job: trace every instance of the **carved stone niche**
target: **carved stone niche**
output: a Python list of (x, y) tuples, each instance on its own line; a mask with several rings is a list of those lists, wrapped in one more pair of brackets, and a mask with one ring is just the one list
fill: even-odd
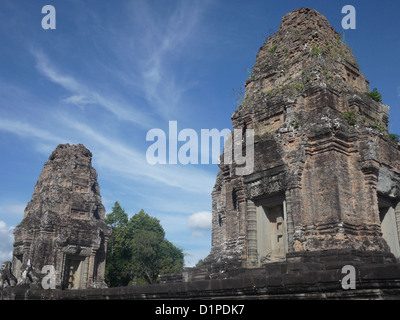
[(378, 195), (379, 218), (381, 226), (382, 234), (383, 239), (385, 240), (389, 247), (391, 252), (395, 257), (398, 261), (400, 258), (400, 245), (399, 241), (400, 235), (400, 205), (399, 201)]
[(89, 216), (89, 212), (78, 208), (71, 208), (71, 217), (79, 219), (86, 219), (86, 220), (90, 218)]
[(89, 183), (88, 179), (76, 178), (75, 178), (73, 182), (73, 191), (79, 193), (84, 194), (88, 194), (90, 190), (89, 187)]
[(77, 184), (75, 185), (74, 186), (74, 191), (79, 193), (86, 194), (88, 193), (88, 187), (86, 186), (84, 186)]
[(91, 253), (92, 251), (90, 247), (85, 247), (69, 245), (61, 249), (64, 254), (62, 271), (63, 269), (63, 282), (62, 287), (65, 289), (79, 289), (86, 288), (89, 276), (88, 272)]
[(21, 274), (23, 262), (24, 249), (22, 245), (20, 246), (14, 247), (14, 249), (12, 263), (13, 272), (17, 279), (21, 278)]
[(253, 266), (258, 266), (267, 263), (282, 261), (286, 260), (286, 255), (288, 250), (287, 214), (286, 203), (284, 195), (277, 195), (271, 197), (260, 199), (254, 201), (255, 210), (255, 214), (253, 214), (254, 221), (248, 225), (254, 230), (249, 230), (251, 235), (249, 245), (250, 252), (256, 253), (251, 258)]

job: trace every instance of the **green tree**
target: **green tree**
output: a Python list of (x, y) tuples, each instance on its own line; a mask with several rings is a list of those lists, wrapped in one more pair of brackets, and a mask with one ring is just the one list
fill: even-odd
[(132, 231), (129, 224), (128, 225), (129, 219), (127, 213), (122, 208), (118, 202), (115, 202), (111, 213), (107, 214), (105, 221), (112, 229), (112, 233), (108, 242), (105, 272), (105, 279), (107, 284), (111, 287), (126, 285), (130, 280), (128, 267), (131, 260), (131, 252), (130, 248), (131, 244)]
[(184, 254), (182, 250), (178, 248), (173, 244), (166, 239), (165, 239), (160, 243), (159, 254), (160, 252), (159, 267), (159, 273), (162, 274), (178, 272), (182, 269), (184, 262)]
[(133, 235), (131, 268), (133, 277), (132, 283), (140, 284), (149, 283), (154, 283), (158, 281), (158, 276), (161, 274), (176, 272), (182, 269), (184, 261), (184, 255), (181, 249), (177, 248), (165, 238), (165, 233), (158, 219), (150, 216), (142, 210), (138, 214), (134, 215), (131, 220), (134, 232)]
[(111, 213), (107, 215), (106, 221), (113, 229), (113, 234), (109, 241), (106, 265), (106, 280), (109, 286), (121, 286), (131, 284), (144, 284), (157, 282), (159, 274), (177, 272), (182, 269), (184, 262), (184, 255), (182, 250), (176, 247), (165, 238), (165, 232), (161, 225), (159, 220), (149, 215), (142, 210), (129, 219), (126, 213), (116, 201)]
[(117, 226), (122, 224), (126, 224), (128, 221), (128, 216), (124, 210), (117, 201), (114, 205), (112, 209), (112, 212), (106, 215), (105, 222), (110, 226), (113, 228)]
[(164, 229), (162, 227), (159, 220), (154, 217), (152, 217), (146, 213), (145, 213), (143, 209), (141, 211), (133, 216), (132, 217), (130, 222), (131, 222), (134, 234), (140, 231), (141, 231), (153, 232), (158, 238), (163, 239), (165, 235)]

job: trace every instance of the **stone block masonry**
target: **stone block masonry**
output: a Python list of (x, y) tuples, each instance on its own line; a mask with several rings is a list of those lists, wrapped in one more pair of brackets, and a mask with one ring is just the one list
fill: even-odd
[[(400, 295), (400, 264), (387, 262), (388, 256), (384, 254), (379, 256), (350, 250), (332, 250), (328, 252), (310, 252), (305, 255), (293, 255), (293, 260), (268, 264), (261, 268), (243, 268), (229, 271), (229, 275), (223, 275), (227, 278), (196, 280), (190, 279), (159, 284), (110, 288), (67, 290), (46, 290), (36, 287), (27, 288), (22, 286), (9, 287), (1, 291), (1, 299), (6, 300), (168, 300), (206, 300), (210, 299), (225, 300), (262, 299), (267, 300), (288, 299), (397, 299)], [(342, 285), (342, 281), (345, 275), (341, 272), (344, 264), (352, 262), (356, 270), (355, 279), (355, 289), (344, 290)]]
[[(23, 219), (15, 231), (13, 271), (17, 276), (30, 266), (39, 271), (43, 264), (55, 264), (58, 284), (57, 290), (45, 290), (30, 286), (8, 287), (0, 292), (3, 299), (272, 299), (399, 299), (400, 293), (400, 145), (388, 135), (389, 107), (369, 97), (369, 82), (361, 72), (351, 51), (323, 15), (309, 8), (300, 8), (285, 15), (277, 32), (268, 38), (258, 52), (251, 76), (246, 82), (245, 98), (232, 116), (233, 129), (242, 129), (244, 141), (246, 130), (254, 130), (254, 169), (250, 174), (237, 175), (238, 163), (221, 163), (212, 194), (212, 238), (211, 251), (201, 267), (184, 269), (181, 273), (160, 276), (162, 283), (153, 285), (90, 289), (102, 282), (106, 244), (109, 231), (104, 222), (104, 212), (94, 169), (90, 165), (91, 153), (82, 146), (59, 146), (45, 165)], [(354, 274), (342, 274), (346, 265)], [(343, 286), (344, 279), (350, 279), (348, 285)]]
[(12, 264), (14, 273), (20, 285), (29, 284), (41, 281), (45, 275), (41, 273), (43, 266), (53, 266), (55, 270), (54, 284), (59, 289), (79, 289), (105, 286), (104, 278), (106, 246), (111, 230), (104, 222), (105, 210), (101, 201), (100, 190), (97, 180), (97, 174), (91, 163), (92, 153), (82, 145), (74, 145), (64, 144), (57, 147), (46, 162), (34, 189), (33, 195), (25, 210), (23, 220), (15, 229), (14, 234), (15, 238)]
[(289, 260), (291, 253), (306, 253), (310, 251), (341, 250), (349, 249), (379, 254), (383, 252), (393, 255), (393, 261), (400, 259), (398, 219), (400, 164), (400, 150), (398, 142), (391, 140), (388, 134), (389, 107), (369, 97), (369, 83), (360, 70), (350, 48), (341, 41), (340, 34), (333, 29), (325, 17), (316, 11), (308, 8), (301, 8), (285, 15), (277, 32), (268, 38), (258, 52), (251, 76), (246, 82), (245, 96), (241, 105), (232, 116), (233, 128), (253, 129), (255, 134), (254, 154), (254, 172), (240, 177), (234, 173), (235, 164), (221, 164), (213, 192), (212, 245), (211, 253), (205, 260), (208, 269), (217, 274), (233, 268), (257, 268), (267, 264)]

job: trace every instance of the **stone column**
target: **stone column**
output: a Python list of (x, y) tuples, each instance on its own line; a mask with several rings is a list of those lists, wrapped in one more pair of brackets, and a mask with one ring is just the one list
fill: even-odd
[(248, 224), (247, 228), (248, 236), (248, 258), (247, 256), (248, 261), (247, 265), (250, 267), (254, 266), (253, 267), (258, 265), (257, 239), (257, 220), (256, 207), (253, 201), (249, 200), (247, 200), (247, 218)]
[(87, 282), (83, 284), (86, 287), (84, 288), (89, 288), (93, 283), (94, 285), (95, 277), (94, 270), (95, 268), (96, 252), (98, 249), (98, 247), (92, 247), (91, 250), (90, 256), (85, 258), (88, 260), (88, 269), (86, 270), (87, 274)]
[[(285, 199), (283, 204), (285, 212), (286, 229), (287, 233), (287, 252), (289, 252), (293, 251), (293, 245), (294, 225), (292, 213), (293, 207), (291, 193), (292, 195), (292, 190), (287, 190), (285, 193)], [(298, 189), (300, 188), (295, 188), (293, 192), (294, 195), (299, 197), (299, 194)]]
[(379, 213), (377, 191), (377, 185), (379, 170), (379, 163), (375, 160), (368, 160), (361, 163), (362, 167), (361, 168), (364, 175), (367, 196), (366, 197), (367, 202), (366, 204), (366, 208), (370, 208), (370, 214), (372, 214), (372, 222), (376, 225), (380, 225)]
[(400, 200), (395, 207), (395, 220), (396, 222), (397, 234), (400, 242)]
[[(107, 251), (105, 250), (104, 254), (103, 252), (100, 258), (102, 258), (101, 261), (97, 261), (97, 267), (96, 265), (97, 270), (96, 275), (96, 284), (98, 287), (104, 286), (102, 287), (106, 286), (105, 281), (105, 276), (104, 278), (105, 273), (106, 257), (106, 255)], [(104, 240), (104, 247), (107, 248), (108, 238)]]

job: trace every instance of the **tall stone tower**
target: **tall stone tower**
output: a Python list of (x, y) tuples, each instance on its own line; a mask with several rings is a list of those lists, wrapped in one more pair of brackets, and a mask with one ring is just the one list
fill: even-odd
[(82, 145), (74, 145), (64, 144), (57, 147), (46, 162), (34, 189), (33, 195), (25, 210), (23, 220), (15, 229), (14, 234), (15, 238), (13, 256), (13, 274), (21, 280), (25, 276), (23, 271), (29, 270), (34, 274), (40, 275), (44, 266), (54, 266), (57, 288), (72, 289), (78, 289), (103, 286), (107, 240), (111, 233), (110, 228), (104, 223), (105, 209), (101, 201), (100, 190), (97, 180), (97, 174), (91, 163), (92, 153)]
[(235, 173), (235, 164), (221, 164), (212, 196), (212, 250), (205, 262), (226, 269), (237, 267), (251, 268), (301, 257), (311, 254), (315, 256), (346, 251), (370, 261), (379, 256), (382, 261), (395, 261), (400, 258), (399, 236), (400, 226), (400, 146), (388, 133), (389, 107), (370, 95), (369, 83), (362, 73), (351, 51), (323, 15), (309, 8), (301, 8), (285, 15), (277, 32), (268, 38), (259, 51), (250, 77), (245, 84), (245, 96), (240, 106), (232, 116), (233, 129), (254, 130), (254, 170), (251, 174), (239, 176)]

